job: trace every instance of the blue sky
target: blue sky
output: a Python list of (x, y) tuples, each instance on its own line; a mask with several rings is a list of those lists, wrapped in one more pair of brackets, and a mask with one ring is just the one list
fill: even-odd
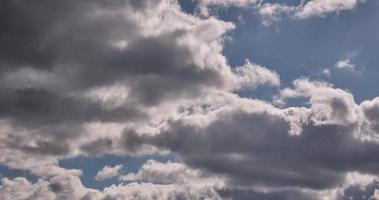
[[(377, 24), (379, 17), (377, 10), (379, 5), (378, 1), (368, 1), (359, 5), (353, 10), (331, 13), (321, 17), (315, 17), (310, 19), (300, 20), (284, 19), (269, 26), (264, 26), (256, 11), (248, 8), (231, 8), (223, 9), (217, 12), (217, 17), (226, 21), (231, 21), (236, 24), (236, 28), (228, 35), (233, 39), (225, 43), (224, 53), (231, 66), (240, 66), (248, 59), (259, 65), (265, 66), (278, 72), (284, 85), (289, 86), (293, 80), (303, 76), (319, 80), (324, 80), (333, 83), (336, 87), (346, 89), (352, 92), (358, 102), (375, 97), (379, 92), (377, 87), (371, 87), (379, 77), (378, 66), (379, 61), (375, 53), (379, 51), (378, 47), (379, 39), (379, 30)], [(357, 73), (341, 70), (334, 68), (338, 61), (348, 59), (357, 67)], [(194, 12), (195, 4), (190, 1), (181, 1), (182, 8), (188, 12)], [(284, 3), (288, 5), (298, 5), (299, 1), (267, 1), (273, 3)], [(332, 71), (332, 75), (328, 77), (322, 74), (322, 70), (327, 68)], [(258, 95), (267, 100), (267, 87), (261, 95), (253, 91), (254, 96)]]
[(106, 165), (113, 166), (121, 164), (125, 166), (124, 173), (138, 172), (138, 170), (147, 160), (152, 159), (162, 162), (175, 161), (175, 157), (170, 155), (164, 156), (155, 155), (147, 156), (136, 157), (130, 156), (122, 156), (104, 155), (106, 156), (94, 157), (89, 157), (81, 156), (60, 161), (59, 166), (70, 169), (81, 169), (83, 172), (81, 179), (84, 185), (91, 188), (102, 189), (105, 187), (108, 187), (113, 184), (119, 184), (120, 182), (117, 177), (109, 179), (102, 181), (98, 181), (94, 179), (97, 173)]
[[(371, 87), (379, 77), (377, 64), (378, 66), (379, 61), (374, 52), (378, 52), (378, 39), (379, 32), (377, 24), (379, 17), (377, 10), (379, 5), (377, 1), (368, 1), (367, 3), (358, 5), (354, 11), (343, 11), (339, 13), (333, 13), (321, 18), (315, 18), (303, 20), (284, 20), (267, 27), (263, 26), (257, 15), (248, 9), (230, 9), (222, 12), (221, 18), (226, 20), (235, 22), (238, 25), (236, 29), (231, 35), (233, 42), (227, 42), (224, 51), (231, 65), (235, 66), (243, 64), (245, 59), (249, 59), (258, 64), (273, 69), (279, 73), (284, 84), (288, 85), (295, 79), (302, 76), (312, 77), (310, 78), (327, 80), (340, 88), (344, 88), (350, 90), (354, 94), (358, 101), (369, 99), (375, 97), (379, 92), (377, 87)], [(355, 64), (361, 73), (358, 74), (335, 69), (334, 67), (339, 60), (351, 58), (351, 62)], [(334, 72), (329, 78), (321, 75), (321, 71), (326, 68), (330, 68)], [(240, 15), (244, 20), (244, 24), (239, 23), (238, 18)]]

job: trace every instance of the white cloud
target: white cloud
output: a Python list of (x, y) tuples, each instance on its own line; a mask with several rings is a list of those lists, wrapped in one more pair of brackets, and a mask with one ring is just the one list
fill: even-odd
[(365, 2), (365, 0), (311, 0), (306, 2), (302, 1), (299, 5), (295, 6), (290, 6), (283, 3), (268, 3), (264, 1), (256, 0), (199, 0), (198, 3), (198, 7), (202, 15), (206, 16), (210, 15), (209, 9), (212, 8), (233, 7), (231, 6), (246, 8), (251, 8), (257, 11), (261, 18), (263, 25), (268, 26), (275, 22), (280, 21), (284, 18), (300, 19), (304, 19), (312, 17), (322, 17), (330, 13), (352, 10), (360, 3)]
[(106, 166), (97, 173), (95, 177), (96, 180), (100, 181), (108, 179), (115, 177), (119, 175), (120, 171), (123, 167), (123, 165), (119, 164), (121, 165), (110, 166)]
[(149, 160), (142, 166), (137, 173), (130, 173), (124, 176), (120, 176), (120, 180), (127, 181), (139, 181), (156, 183), (167, 184), (195, 185), (199, 187), (222, 187), (224, 184), (224, 180), (221, 178), (216, 176), (208, 177), (200, 170), (193, 169), (189, 167), (182, 163), (177, 163), (173, 162), (161, 163), (153, 160)]
[(351, 10), (355, 8), (358, 4), (359, 3), (364, 1), (358, 0), (311, 0), (304, 5), (300, 7), (299, 11), (296, 13), (296, 17), (301, 18), (306, 18), (314, 16), (323, 16), (326, 14), (333, 12), (337, 12), (345, 10)]
[(350, 59), (344, 59), (346, 60), (341, 60), (337, 62), (335, 66), (336, 68), (345, 70), (354, 71), (355, 69), (355, 65), (351, 63)]
[(280, 86), (280, 78), (278, 74), (277, 73), (266, 68), (250, 62), (251, 61), (247, 60), (243, 66), (236, 67), (234, 70), (238, 77), (238, 80), (240, 87), (245, 88), (255, 88), (258, 86), (263, 85), (276, 86)]
[(281, 91), (280, 99), (292, 98), (301, 97), (305, 97), (309, 98), (309, 102), (312, 113), (311, 118), (315, 124), (338, 124), (345, 125), (357, 123), (360, 116), (360, 111), (358, 107), (355, 103), (353, 95), (345, 91), (340, 89), (336, 89), (330, 84), (324, 82), (312, 81), (308, 79), (298, 79), (293, 82), (294, 88), (287, 88)]
[(276, 3), (274, 4), (269, 3), (265, 3), (258, 7), (258, 14), (260, 15), (263, 25), (268, 26), (275, 22), (282, 20), (282, 18), (287, 16), (291, 16), (292, 14), (296, 9), (295, 7), (291, 6), (284, 5)]
[(326, 77), (330, 77), (331, 75), (331, 70), (328, 68), (324, 68), (326, 69), (322, 69), (322, 74), (326, 76)]
[(222, 200), (215, 189), (211, 187), (199, 186), (188, 184), (183, 185), (169, 184), (136, 183), (113, 185), (104, 189), (103, 191), (87, 188), (82, 184), (78, 176), (64, 175), (59, 175), (46, 180), (38, 179), (34, 184), (24, 178), (19, 177), (14, 179), (9, 179), (5, 178), (1, 179), (0, 188), (0, 199), (8, 199), (21, 200), (25, 199), (36, 200), (49, 200), (53, 199), (66, 200), (77, 200), (81, 199), (102, 200), (130, 200), (139, 199), (144, 200), (155, 199), (160, 200), (179, 199), (181, 198), (198, 200), (202, 199), (217, 200)]

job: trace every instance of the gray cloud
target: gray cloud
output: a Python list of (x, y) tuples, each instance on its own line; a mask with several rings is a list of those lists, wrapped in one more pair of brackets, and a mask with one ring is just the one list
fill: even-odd
[(54, 93), (43, 89), (35, 88), (19, 88), (21, 89), (9, 90), (4, 90), (0, 92), (3, 97), (0, 101), (0, 117), (15, 119), (16, 123), (20, 123), (27, 126), (49, 125), (66, 122), (75, 122), (96, 120), (105, 121), (114, 121), (130, 119), (142, 117), (144, 115), (138, 111), (131, 108), (120, 108), (116, 110), (106, 110), (97, 102), (92, 102), (85, 99), (81, 99), (77, 97), (72, 97)]
[(376, 98), (371, 101), (366, 101), (362, 102), (361, 107), (363, 111), (364, 114), (368, 120), (368, 124), (371, 129), (375, 131), (373, 132), (379, 133), (379, 98)]
[(312, 194), (311, 194), (304, 192), (293, 190), (282, 191), (272, 192), (261, 192), (252, 190), (234, 189), (226, 189), (222, 190), (219, 190), (218, 192), (222, 198), (226, 199), (241, 200), (249, 200), (253, 199), (266, 200), (275, 200), (280, 199), (284, 200), (305, 199), (309, 200), (318, 199)]
[(192, 199), (196, 200), (205, 199), (219, 200), (221, 199), (215, 190), (208, 188), (188, 187), (177, 185), (160, 185), (143, 183), (141, 184), (134, 183), (130, 184), (114, 186), (107, 188), (103, 191), (85, 188), (78, 177), (66, 175), (64, 176), (57, 176), (47, 180), (39, 179), (36, 183), (32, 183), (23, 178), (9, 179), (2, 179), (2, 183), (0, 186), (0, 197), (3, 199), (13, 199), (48, 200), (52, 199), (61, 200), (115, 200), (123, 199), (124, 200), (143, 199), (156, 199), (160, 200), (177, 199)]
[(279, 79), (276, 73), (260, 66), (240, 66), (238, 71), (233, 71), (222, 54), (222, 49), (225, 32), (233, 28), (233, 24), (212, 18), (202, 19), (183, 13), (176, 2), (163, 0), (157, 1), (113, 0), (105, 2), (99, 1), (72, 0), (60, 2), (42, 0), (38, 3), (23, 0), (11, 1), (0, 2), (1, 22), (6, 27), (0, 30), (0, 96), (0, 118), (11, 130), (12, 138), (4, 140), (5, 147), (31, 153), (55, 155), (68, 155), (78, 148), (77, 153), (101, 154), (113, 149), (108, 142), (95, 142), (117, 140), (117, 136), (110, 139), (97, 132), (91, 133), (85, 129), (93, 123), (116, 124), (134, 126), (146, 126), (153, 120), (167, 117), (161, 115), (169, 109), (174, 110), (181, 104), (217, 91), (226, 92), (237, 90), (243, 87), (256, 87), (263, 84), (279, 86)]
[(153, 136), (138, 134), (132, 131), (126, 131), (126, 147), (133, 151), (142, 145), (152, 145), (169, 150), (180, 155), (186, 163), (193, 167), (228, 176), (234, 184), (247, 185), (286, 186), (294, 186), (317, 189), (325, 189), (335, 187), (342, 183), (346, 172), (353, 171), (376, 174), (379, 162), (375, 155), (379, 150), (379, 145), (372, 141), (362, 141), (354, 137), (353, 132), (354, 128), (350, 126), (303, 124), (301, 135), (290, 135), (290, 124), (285, 118), (269, 113), (250, 113), (242, 111), (237, 111), (226, 114), (202, 128), (190, 125), (180, 121), (171, 122), (168, 130)]

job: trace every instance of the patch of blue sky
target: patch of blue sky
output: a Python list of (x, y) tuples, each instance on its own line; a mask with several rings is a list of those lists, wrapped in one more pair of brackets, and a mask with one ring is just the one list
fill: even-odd
[[(314, 17), (302, 20), (286, 19), (268, 26), (263, 26), (259, 17), (256, 13), (249, 9), (231, 8), (220, 11), (219, 18), (236, 23), (238, 27), (230, 35), (233, 39), (226, 43), (224, 50), (225, 55), (232, 66), (242, 65), (248, 59), (255, 63), (276, 71), (281, 76), (282, 87), (289, 87), (294, 79), (305, 77), (320, 80), (326, 80), (332, 83), (337, 87), (351, 91), (354, 95), (357, 102), (375, 97), (379, 92), (379, 87), (373, 87), (379, 79), (379, 58), (377, 54), (379, 50), (379, 13), (375, 11), (379, 6), (378, 1), (369, 1), (364, 4), (359, 4), (355, 10), (329, 14), (323, 17)], [(350, 60), (360, 70), (358, 74), (335, 69), (336, 62), (351, 57), (352, 53), (356, 55)], [(330, 68), (332, 72), (330, 77), (319, 76), (321, 69)], [(259, 93), (253, 91), (252, 96)], [(239, 21), (242, 15), (243, 23)]]
[(300, 0), (264, 0), (265, 3), (269, 3), (273, 4), (277, 3), (278, 4), (283, 4), (289, 6), (297, 6), (301, 4), (303, 2), (301, 1), (306, 2), (308, 1)]
[(188, 13), (193, 14), (195, 12), (196, 6), (196, 5), (193, 0), (180, 0), (178, 1), (182, 9), (183, 10)]
[(86, 187), (93, 188), (101, 190), (112, 185), (121, 183), (121, 181), (116, 177), (100, 181), (94, 179), (97, 173), (106, 165), (113, 166), (122, 164), (125, 167), (121, 171), (122, 174), (137, 172), (138, 170), (147, 160), (152, 159), (161, 162), (175, 161), (176, 157), (173, 155), (160, 155), (138, 156), (127, 156), (107, 155), (103, 155), (105, 156), (93, 157), (80, 156), (68, 159), (62, 160), (59, 162), (59, 166), (68, 169), (80, 169), (83, 173), (81, 177), (80, 177), (82, 182)]
[(34, 175), (31, 173), (27, 171), (15, 169), (13, 169), (5, 165), (1, 164), (0, 165), (0, 179), (3, 178), (7, 178), (12, 179), (18, 177), (23, 177), (32, 182), (36, 182), (38, 180), (38, 176)]

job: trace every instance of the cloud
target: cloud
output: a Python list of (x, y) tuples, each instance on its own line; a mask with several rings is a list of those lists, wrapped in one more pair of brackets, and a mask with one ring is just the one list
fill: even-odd
[(95, 180), (101, 181), (107, 179), (115, 177), (119, 175), (120, 171), (123, 167), (123, 165), (120, 165), (110, 166), (107, 165), (97, 173), (95, 177)]
[(334, 12), (339, 12), (345, 10), (351, 10), (355, 8), (359, 3), (364, 1), (358, 0), (313, 0), (308, 2), (303, 6), (301, 8), (295, 15), (299, 18), (305, 18), (315, 16), (322, 16), (329, 13)]
[(251, 63), (249, 60), (246, 60), (245, 65), (241, 66), (235, 68), (235, 73), (239, 75), (240, 79), (239, 79), (241, 87), (252, 88), (254, 88), (261, 85), (280, 86), (280, 79), (279, 75), (275, 72), (263, 67), (256, 64)]
[(267, 26), (272, 25), (270, 24), (283, 20), (281, 19), (287, 16), (291, 16), (295, 11), (297, 9), (293, 6), (289, 6), (276, 3), (273, 4), (269, 3), (264, 3), (259, 6), (257, 10), (258, 13), (261, 18), (262, 22), (263, 25)]
[(360, 117), (360, 111), (354, 100), (354, 96), (348, 92), (340, 89), (333, 88), (333, 85), (323, 82), (315, 81), (311, 81), (308, 79), (298, 79), (293, 81), (294, 89), (286, 88), (282, 90), (280, 95), (279, 102), (287, 98), (291, 98), (304, 97), (309, 98), (309, 102), (312, 113), (311, 117), (314, 123), (319, 124), (336, 124), (347, 125), (357, 123)]
[(374, 200), (378, 198), (379, 184), (379, 182), (377, 181), (376, 181), (371, 182), (371, 183), (363, 185), (357, 184), (351, 185), (344, 189), (342, 193), (337, 197), (338, 200), (349, 199), (356, 200), (361, 199), (370, 200)]
[(342, 90), (334, 88), (328, 84), (301, 79), (295, 82), (295, 93), (309, 98), (310, 108), (293, 107), (282, 109), (275, 108), (263, 103), (251, 101), (247, 102), (229, 103), (228, 109), (212, 110), (205, 114), (209, 116), (209, 121), (204, 124), (193, 123), (191, 117), (170, 121), (158, 134), (138, 133), (128, 130), (124, 131), (127, 148), (134, 151), (145, 145), (151, 145), (164, 150), (168, 150), (180, 156), (187, 165), (210, 172), (227, 177), (232, 185), (247, 186), (252, 186), (310, 188), (316, 190), (326, 190), (344, 183), (347, 173), (356, 171), (361, 173), (376, 174), (379, 162), (374, 156), (379, 149), (379, 144), (374, 140), (362, 140), (366, 135), (375, 134), (365, 128), (361, 122), (367, 120), (361, 113), (359, 106), (354, 101), (352, 95)]
[(207, 187), (197, 187), (194, 185), (172, 185), (145, 183), (136, 183), (113, 185), (101, 191), (93, 189), (87, 188), (83, 186), (78, 176), (60, 175), (47, 180), (39, 179), (34, 184), (23, 178), (20, 177), (13, 179), (2, 178), (0, 186), (0, 199), (16, 199), (45, 200), (55, 199), (64, 200), (68, 199), (81, 200), (112, 200), (123, 199), (127, 200), (140, 199), (144, 200), (153, 199), (165, 200), (170, 199), (201, 199), (222, 200), (214, 189)]
[(364, 0), (312, 0), (305, 3), (302, 1), (300, 5), (294, 6), (288, 6), (284, 4), (268, 4), (270, 3), (264, 4), (258, 9), (261, 16), (263, 20), (263, 25), (269, 25), (274, 22), (279, 21), (283, 18), (301, 19), (300, 20), (309, 18), (314, 17), (323, 17), (331, 13), (338, 13), (342, 11), (347, 11), (355, 9), (360, 3), (364, 2)]
[[(2, 178), (0, 186), (0, 197), (3, 199), (28, 199), (32, 200), (37, 199), (78, 199), (82, 200), (135, 199), (137, 198), (142, 200), (153, 199), (165, 200), (170, 199), (208, 199), (212, 200), (231, 199), (309, 199), (357, 199), (372, 200), (378, 187), (377, 181), (368, 179), (364, 176), (351, 176), (353, 182), (349, 185), (338, 188), (337, 191), (324, 192), (294, 189), (274, 190), (267, 189), (259, 190), (255, 190), (247, 188), (239, 188), (225, 187), (221, 185), (213, 185), (205, 179), (201, 183), (201, 178), (195, 174), (188, 177), (188, 181), (182, 182), (176, 182), (177, 178), (171, 179), (167, 179), (166, 174), (170, 177), (179, 177), (183, 175), (175, 173), (171, 168), (168, 169), (162, 168), (158, 171), (164, 172), (163, 180), (170, 180), (170, 184), (136, 183), (113, 185), (101, 191), (99, 190), (87, 188), (82, 184), (78, 176), (72, 175), (61, 175), (52, 177), (48, 179), (39, 179), (33, 183), (21, 177), (13, 178), (15, 179)], [(150, 169), (169, 166), (173, 163), (159, 163), (155, 161), (150, 161), (143, 166), (148, 165)], [(160, 174), (154, 174), (154, 170), (146, 176), (158, 178)], [(354, 178), (359, 180), (364, 178), (364, 181), (354, 181)], [(141, 169), (140, 174), (147, 169)], [(199, 182), (193, 182), (196, 178)], [(188, 176), (188, 173), (183, 174)]]
[(341, 69), (353, 71), (355, 70), (355, 65), (350, 63), (350, 60), (348, 59), (344, 60), (341, 60), (336, 63), (335, 67), (339, 69)]
[(279, 191), (263, 192), (245, 189), (225, 189), (219, 191), (220, 196), (225, 199), (247, 200), (252, 199), (274, 200), (279, 199), (285, 200), (302, 199), (312, 200), (317, 199), (316, 195), (314, 194), (309, 193), (295, 190), (287, 190)]
[(12, 179), (4, 178), (1, 180), (0, 191), (0, 198), (5, 199), (19, 199), (42, 200), (57, 199), (61, 200), (72, 199), (91, 199), (100, 193), (99, 191), (87, 188), (83, 186), (78, 176), (66, 175), (55, 176), (47, 180), (42, 179), (38, 179), (35, 183), (33, 183), (24, 178), (19, 177)]
[[(56, 165), (57, 160), (81, 154), (94, 155), (103, 155), (107, 153), (125, 153), (117, 145), (122, 135), (121, 130), (126, 127), (138, 127), (138, 129), (148, 129), (152, 125), (176, 115), (179, 108), (220, 92), (228, 93), (247, 88), (256, 88), (261, 85), (279, 86), (279, 76), (271, 70), (248, 62), (234, 71), (222, 53), (226, 33), (234, 28), (234, 24), (211, 17), (203, 18), (184, 13), (176, 1), (161, 0), (157, 1), (112, 0), (106, 3), (99, 1), (72, 0), (56, 3), (44, 0), (38, 4), (22, 0), (17, 2), (5, 1), (0, 3), (1, 21), (10, 25), (0, 31), (0, 39), (5, 42), (0, 49), (0, 97), (0, 117), (3, 134), (0, 147), (2, 152), (12, 152), (0, 156), (0, 161), (7, 165), (40, 173), (45, 171), (29, 167), (34, 158), (46, 157), (47, 166)], [(10, 157), (17, 154), (18, 158)]]
[(327, 76), (325, 77), (330, 77), (331, 75), (331, 70), (328, 68), (324, 68), (326, 69), (322, 69), (322, 71), (321, 71), (323, 75)]
[[(241, 77), (233, 72), (221, 52), (225, 33), (233, 28), (233, 24), (212, 18), (202, 19), (183, 13), (176, 2), (163, 0), (157, 1), (112, 0), (106, 3), (99, 1), (69, 1), (62, 2), (43, 1), (37, 4), (27, 1), (5, 1), (0, 3), (1, 21), (7, 28), (1, 29), (0, 38), (4, 42), (0, 49), (0, 96), (0, 116), (2, 127), (5, 133), (0, 142), (2, 151), (24, 157), (37, 156), (46, 156), (53, 164), (55, 159), (82, 153), (95, 154), (102, 154), (112, 150), (112, 142), (117, 139), (117, 132), (107, 136), (98, 130), (88, 130), (92, 124), (102, 124), (106, 126), (137, 126), (141, 121), (160, 120), (161, 109), (168, 110), (166, 105), (171, 105), (169, 110), (176, 110), (177, 101), (187, 101), (201, 96), (213, 90), (230, 91), (238, 89)], [(13, 159), (6, 155), (0, 161), (13, 166)], [(18, 159), (17, 164), (24, 160)], [(102, 144), (97, 147), (93, 144)]]
[(215, 189), (223, 187), (224, 181), (222, 177), (212, 176), (200, 170), (193, 169), (182, 163), (177, 162), (173, 162), (161, 163), (154, 160), (149, 160), (144, 164), (142, 165), (137, 173), (130, 173), (124, 176), (120, 176), (120, 180), (125, 181), (133, 182), (140, 181), (149, 183), (164, 184), (170, 184), (187, 185), (191, 186), (195, 185), (198, 187), (210, 187)]
[(379, 98), (377, 97), (370, 101), (369, 100), (363, 101), (360, 105), (361, 109), (367, 120), (368, 121), (366, 121), (368, 125), (375, 133), (379, 133)]
[(159, 182), (168, 184), (171, 183), (184, 183), (190, 179), (194, 178), (199, 176), (199, 172), (190, 169), (185, 165), (181, 163), (174, 163), (170, 162), (166, 163), (160, 163), (156, 161), (152, 160), (148, 160), (140, 169), (137, 173), (130, 173), (124, 176), (121, 176), (120, 179), (124, 181), (137, 181), (154, 182), (158, 181)]
[(209, 16), (210, 14), (209, 8), (213, 8), (228, 7), (242, 7), (253, 6), (260, 2), (258, 1), (260, 0), (201, 0), (197, 1), (199, 13), (205, 16)]
[(330, 13), (352, 10), (355, 8), (361, 3), (365, 2), (365, 0), (317, 0), (303, 1), (297, 6), (292, 5), (288, 5), (284, 2), (278, 3), (274, 3), (256, 0), (221, 0), (217, 1), (213, 0), (201, 0), (197, 1), (199, 13), (205, 16), (209, 16), (212, 9), (217, 8), (239, 7), (242, 8), (251, 8), (256, 11), (261, 18), (263, 25), (268, 26), (275, 22), (281, 21), (284, 18), (300, 19), (304, 19), (314, 17), (322, 17)]

